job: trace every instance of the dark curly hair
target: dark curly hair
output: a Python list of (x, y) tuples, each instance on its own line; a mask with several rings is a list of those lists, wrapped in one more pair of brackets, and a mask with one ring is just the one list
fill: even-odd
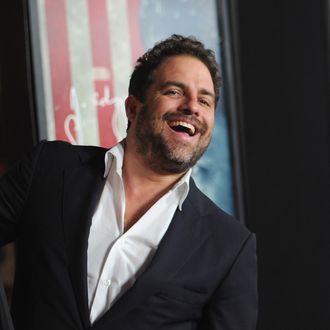
[(158, 43), (151, 49), (150, 49), (138, 59), (130, 80), (128, 94), (133, 95), (142, 102), (145, 100), (146, 92), (148, 88), (153, 82), (153, 72), (166, 58), (178, 55), (189, 55), (197, 58), (206, 65), (211, 75), (214, 87), (215, 99), (215, 105), (219, 98), (219, 89), (221, 85), (221, 79), (218, 65), (216, 62), (214, 53), (211, 49), (206, 49), (204, 45), (194, 37), (185, 37), (174, 33), (172, 36)]

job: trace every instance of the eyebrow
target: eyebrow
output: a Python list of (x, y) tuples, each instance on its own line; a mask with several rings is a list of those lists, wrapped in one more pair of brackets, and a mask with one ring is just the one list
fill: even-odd
[[(181, 88), (183, 90), (187, 89), (187, 87), (184, 83), (177, 81), (167, 81), (159, 87), (161, 87), (161, 89), (163, 89), (170, 86), (175, 86)], [(206, 89), (203, 88), (198, 91), (198, 92), (203, 95), (206, 95), (211, 97), (215, 100), (215, 94)]]

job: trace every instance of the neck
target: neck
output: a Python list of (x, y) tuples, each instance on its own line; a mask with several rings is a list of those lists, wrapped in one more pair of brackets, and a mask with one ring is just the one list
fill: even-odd
[(124, 147), (125, 149), (123, 167), (123, 177), (125, 188), (142, 191), (152, 188), (156, 190), (163, 190), (167, 191), (187, 172), (179, 173), (162, 173), (155, 170), (151, 168), (146, 160), (142, 155), (138, 153), (134, 145), (132, 145), (131, 141), (127, 140), (126, 139)]
[(125, 231), (129, 229), (135, 222), (139, 220), (146, 211), (173, 187), (185, 173), (178, 173), (172, 174), (158, 173), (149, 167), (142, 155), (137, 152), (133, 145), (130, 144), (130, 141), (126, 140), (123, 167), (123, 178), (126, 202), (125, 217)]

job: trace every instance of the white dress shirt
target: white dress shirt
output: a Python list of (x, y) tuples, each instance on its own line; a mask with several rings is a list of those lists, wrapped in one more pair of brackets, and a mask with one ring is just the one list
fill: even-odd
[(119, 143), (105, 154), (105, 172), (106, 182), (97, 207), (93, 216), (88, 242), (87, 260), (88, 294), (90, 313), (90, 319), (92, 323), (105, 313), (120, 296), (128, 290), (150, 262), (158, 246), (170, 223), (177, 208), (181, 211), (182, 205), (189, 191), (189, 181), (191, 170), (186, 173), (176, 185), (156, 202), (128, 231), (124, 232), (125, 194), (122, 176), (122, 168), (124, 153), (123, 146)]

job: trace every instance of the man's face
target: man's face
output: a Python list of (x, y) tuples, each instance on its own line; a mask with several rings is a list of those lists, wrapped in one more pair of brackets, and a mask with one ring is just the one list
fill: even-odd
[(146, 92), (146, 99), (136, 117), (135, 130), (135, 135), (139, 153), (146, 158), (147, 163), (152, 169), (160, 172), (181, 173), (186, 171), (196, 163), (206, 149), (210, 141), (214, 122), (215, 101), (214, 94), (214, 86), (208, 69), (199, 59), (189, 56), (174, 56), (165, 60), (153, 73), (153, 82)]

